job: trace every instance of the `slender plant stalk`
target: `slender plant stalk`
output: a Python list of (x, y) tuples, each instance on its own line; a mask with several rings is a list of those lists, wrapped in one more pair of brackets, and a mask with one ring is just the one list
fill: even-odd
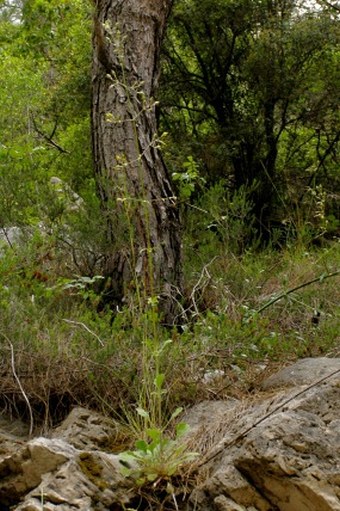
[(293, 293), (294, 292), (306, 287), (314, 283), (323, 283), (323, 281), (336, 276), (340, 275), (340, 270), (327, 274), (324, 274), (309, 281), (301, 284), (295, 287), (281, 293), (273, 298), (267, 302), (261, 307), (254, 312), (257, 314), (261, 313), (265, 310), (283, 298)]
[(32, 408), (26, 393), (17, 374), (15, 366), (15, 361), (14, 348), (12, 343), (5, 334), (1, 333), (1, 335), (5, 338), (8, 343), (10, 347), (11, 355), (11, 362), (12, 372), (15, 379), (18, 385), (26, 403), (29, 411), (30, 421), (29, 433), (29, 437), (31, 437), (33, 433), (34, 425), (34, 420), (33, 415)]
[[(128, 421), (136, 429), (140, 425), (143, 435), (147, 428), (163, 427), (163, 389), (156, 383), (161, 373), (161, 341), (159, 337), (157, 317), (157, 299), (155, 293), (153, 249), (151, 241), (150, 224), (150, 201), (148, 197), (146, 185), (143, 180), (142, 165), (143, 154), (139, 145), (137, 126), (138, 117), (144, 110), (139, 110), (134, 119), (124, 120), (132, 123), (134, 143), (138, 157), (133, 161), (121, 161), (122, 167), (135, 164), (137, 168), (140, 190), (139, 196), (135, 197), (130, 196), (126, 180), (124, 183), (123, 196), (121, 200), (128, 224), (129, 243), (131, 254), (131, 270), (134, 281), (138, 310), (140, 316), (142, 333), (141, 374), (141, 382), (138, 400), (138, 407), (144, 411), (137, 417), (128, 417)], [(144, 249), (146, 253), (147, 263), (147, 271), (144, 283), (140, 281), (140, 276), (136, 273), (137, 257), (135, 243), (134, 212), (134, 202), (142, 208), (146, 231), (145, 241), (146, 245)], [(131, 113), (135, 111), (134, 87), (138, 87), (138, 84), (130, 86), (125, 70), (123, 49), (118, 56), (120, 62), (121, 80), (116, 76), (112, 76), (124, 89)], [(150, 105), (142, 103), (142, 108), (150, 108)], [(115, 37), (122, 37), (119, 30)]]

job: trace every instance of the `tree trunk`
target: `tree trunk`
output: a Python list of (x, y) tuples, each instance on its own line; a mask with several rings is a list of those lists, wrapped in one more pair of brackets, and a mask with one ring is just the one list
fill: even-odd
[(96, 0), (93, 39), (93, 60), (92, 133), (94, 162), (98, 191), (106, 220), (109, 249), (105, 267), (105, 275), (111, 279), (110, 300), (113, 307), (129, 304), (130, 297), (137, 295), (140, 304), (149, 297), (159, 296), (159, 305), (164, 321), (173, 324), (177, 312), (175, 296), (179, 294), (181, 287), (181, 252), (178, 210), (167, 171), (159, 150), (160, 142), (157, 135), (154, 95), (158, 81), (160, 48), (172, 0)]

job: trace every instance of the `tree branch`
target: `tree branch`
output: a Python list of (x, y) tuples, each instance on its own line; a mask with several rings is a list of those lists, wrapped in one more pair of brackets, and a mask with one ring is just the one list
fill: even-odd
[(44, 140), (53, 147), (57, 149), (59, 151), (64, 154), (70, 154), (70, 152), (61, 147), (59, 144), (54, 141), (52, 137), (55, 133), (56, 129), (56, 124), (50, 136), (46, 134), (38, 128), (37, 124), (32, 114), (31, 113), (31, 118), (35, 132)]

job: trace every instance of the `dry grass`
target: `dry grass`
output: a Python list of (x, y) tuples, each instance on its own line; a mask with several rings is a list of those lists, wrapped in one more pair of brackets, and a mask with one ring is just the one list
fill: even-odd
[[(165, 412), (170, 414), (176, 406), (188, 406), (202, 399), (212, 400), (234, 398), (243, 399), (256, 391), (259, 382), (278, 368), (302, 356), (339, 356), (339, 319), (340, 287), (336, 278), (308, 286), (287, 299), (283, 299), (245, 322), (245, 312), (255, 311), (274, 295), (340, 267), (339, 243), (328, 250), (254, 254), (241, 257), (221, 256), (199, 270), (187, 275), (188, 296), (190, 300), (189, 316), (194, 314), (183, 333), (159, 330), (160, 340), (171, 338), (172, 344), (161, 363), (166, 377)], [(33, 411), (35, 424), (46, 429), (62, 420), (72, 406), (77, 404), (94, 408), (109, 414), (124, 414), (123, 408), (131, 410), (139, 395), (141, 378), (141, 350), (143, 322), (130, 311), (120, 315), (113, 322), (110, 314), (97, 314), (91, 296), (85, 300), (81, 294), (54, 285), (60, 280), (60, 266), (54, 268), (53, 261), (61, 261), (57, 256), (42, 263), (36, 253), (32, 252), (32, 263), (22, 254), (17, 258), (4, 260), (1, 270), (0, 307), (1, 334), (0, 345), (0, 399), (3, 408), (19, 416), (28, 417), (27, 403), (14, 375), (8, 338), (13, 347), (15, 370)], [(32, 272), (36, 270), (37, 261), (44, 265), (42, 269), (49, 277), (48, 281), (32, 280)], [(314, 308), (320, 309), (320, 325), (312, 326)], [(221, 376), (207, 380), (204, 376), (215, 372)], [(29, 267), (23, 272), (24, 261)]]

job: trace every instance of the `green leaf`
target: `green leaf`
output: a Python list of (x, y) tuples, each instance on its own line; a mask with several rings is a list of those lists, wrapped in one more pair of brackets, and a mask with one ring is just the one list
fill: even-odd
[(160, 355), (169, 344), (172, 344), (173, 341), (171, 339), (167, 339), (169, 340), (164, 341), (159, 350), (159, 353)]
[(169, 495), (173, 495), (175, 492), (175, 490), (173, 486), (170, 482), (168, 482), (166, 487), (166, 491)]
[(147, 434), (153, 441), (158, 443), (161, 441), (162, 435), (162, 431), (156, 428), (151, 428), (146, 430)]
[(165, 379), (165, 375), (163, 373), (159, 373), (154, 380), (154, 385), (155, 383), (156, 388), (160, 390), (162, 387)]
[(181, 422), (176, 425), (176, 437), (178, 438), (182, 436), (189, 431), (190, 427), (187, 423)]
[(145, 452), (148, 450), (148, 443), (143, 440), (139, 440), (135, 442), (135, 446), (137, 449), (142, 451)]
[(183, 409), (183, 407), (178, 407), (172, 414), (170, 420), (170, 422), (176, 418), (176, 417), (182, 413)]
[(158, 474), (156, 473), (151, 473), (147, 475), (147, 479), (149, 482), (153, 482), (154, 481), (158, 478)]
[(328, 273), (324, 273), (320, 276), (319, 280), (321, 284), (324, 280), (327, 274)]
[(143, 417), (144, 418), (149, 418), (149, 412), (148, 412), (142, 408), (141, 407), (137, 407), (136, 410), (139, 416)]

